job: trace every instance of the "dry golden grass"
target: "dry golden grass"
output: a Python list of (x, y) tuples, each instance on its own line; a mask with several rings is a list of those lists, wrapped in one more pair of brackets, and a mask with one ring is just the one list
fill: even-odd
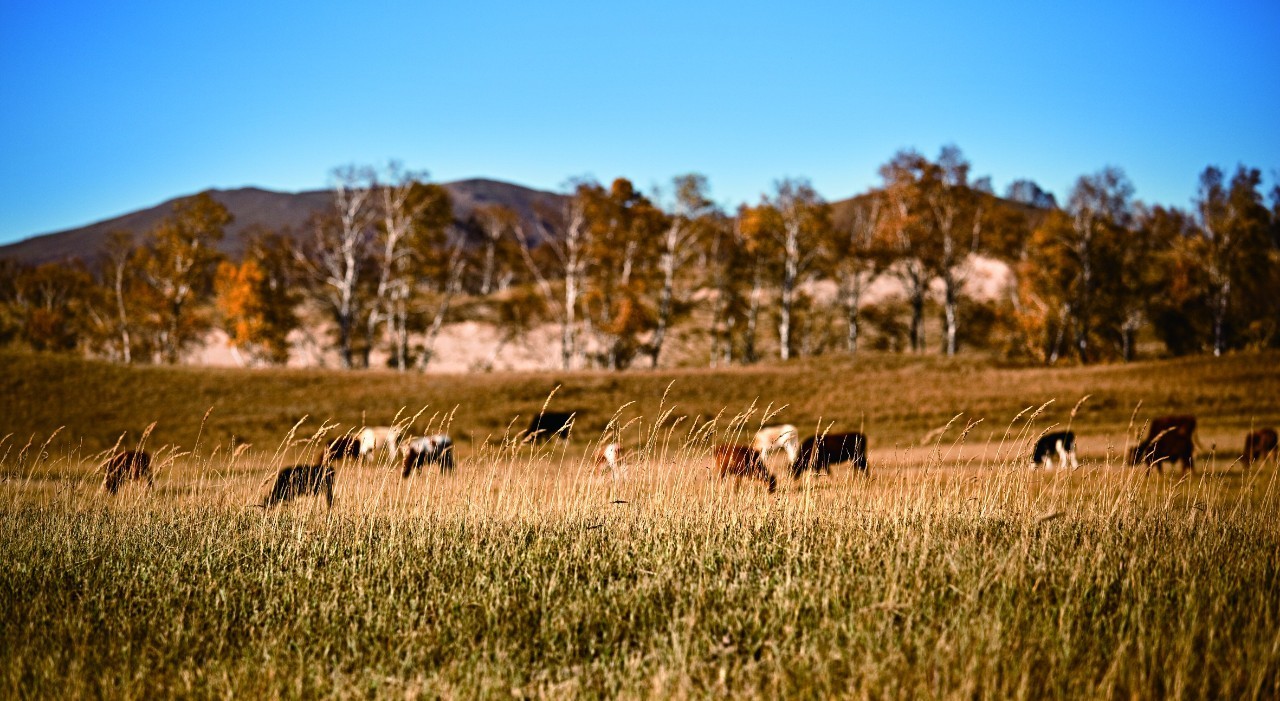
[[(0, 696), (443, 696), (1165, 698), (1275, 698), (1280, 691), (1280, 497), (1275, 461), (1245, 472), (1235, 461), (1240, 427), (1275, 419), (1274, 355), (1226, 360), (1063, 371), (903, 363), (862, 369), (872, 451), (867, 475), (838, 465), (830, 477), (783, 478), (776, 497), (756, 483), (714, 480), (707, 455), (717, 441), (746, 442), (758, 424), (837, 410), (838, 400), (750, 395), (738, 408), (712, 411), (704, 396), (738, 396), (751, 388), (831, 385), (817, 365), (720, 374), (410, 379), (405, 395), (430, 381), (460, 393), (468, 382), (479, 407), (417, 417), (420, 433), (444, 427), (462, 439), (458, 468), (450, 475), (429, 467), (405, 480), (394, 462), (339, 465), (334, 510), (311, 496), (265, 512), (257, 507), (273, 470), (314, 454), (319, 443), (350, 426), (324, 431), (318, 419), (252, 435), (230, 419), (215, 430), (208, 423), (287, 405), (296, 392), (342, 404), (334, 388), (354, 378), (316, 373), (235, 373), (207, 378), (192, 370), (120, 370), (92, 365), (74, 371), (146, 385), (154, 396), (130, 411), (161, 422), (148, 441), (160, 466), (154, 491), (130, 484), (114, 499), (101, 493), (97, 449), (68, 427), (48, 441), (0, 443), (0, 594), (9, 604), (0, 618)], [(1203, 399), (1200, 470), (1158, 474), (1121, 465), (1137, 393), (1163, 388), (1143, 405), (1176, 408), (1170, 377), (1178, 378), (1177, 396)], [(552, 379), (594, 414), (571, 442), (532, 447), (464, 422), (500, 416), (502, 400), (513, 401)], [(1080, 470), (1030, 470), (1029, 443), (1048, 426), (1071, 424), (1083, 434)], [(255, 405), (234, 392), (204, 419), (203, 400), (178, 396), (201, 383), (245, 393), (256, 382), (281, 389)], [(590, 458), (596, 442), (620, 436), (633, 453), (623, 475), (598, 475)], [(882, 419), (905, 396), (924, 405)], [(79, 421), (92, 410), (66, 403), (60, 415)], [(359, 406), (372, 390), (357, 387), (347, 401)], [(392, 377), (373, 376), (393, 403)], [(638, 394), (605, 409), (628, 386)], [(45, 396), (65, 396), (55, 381)]]

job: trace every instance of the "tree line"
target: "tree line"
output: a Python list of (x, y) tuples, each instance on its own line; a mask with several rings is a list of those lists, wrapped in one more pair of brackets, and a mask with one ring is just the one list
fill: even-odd
[[(332, 206), (295, 231), (250, 231), (240, 260), (230, 260), (217, 250), (232, 215), (207, 193), (179, 201), (166, 219), (138, 241), (129, 232), (114, 233), (96, 259), (25, 266), (0, 260), (0, 343), (45, 351), (76, 351), (125, 363), (174, 363), (219, 327), (242, 363), (279, 364), (289, 359), (292, 333), (324, 329), (320, 344), (334, 350), (343, 368), (369, 367), (375, 351), (400, 371), (429, 366), (443, 325), (461, 313), (491, 323), (500, 333), (493, 357), (543, 324), (558, 328), (560, 367), (623, 369), (643, 362), (656, 367), (676, 334), (703, 338), (709, 366), (757, 362), (769, 354), (781, 359), (832, 352), (857, 353), (871, 327), (876, 347), (925, 352), (929, 315), (937, 314), (937, 351), (953, 356), (965, 343), (1047, 363), (1131, 360), (1145, 334), (1172, 355), (1280, 346), (1280, 184), (1264, 196), (1260, 171), (1240, 165), (1232, 174), (1210, 166), (1200, 174), (1198, 193), (1190, 209), (1142, 204), (1121, 169), (1110, 167), (1078, 179), (1063, 204), (1029, 180), (1016, 181), (998, 198), (988, 178), (974, 178), (960, 149), (948, 145), (932, 160), (913, 150), (901, 150), (880, 168), (881, 185), (843, 203), (825, 202), (805, 179), (781, 179), (758, 201), (729, 212), (711, 200), (708, 180), (697, 173), (676, 177), (666, 189), (645, 194), (623, 177), (606, 185), (591, 179), (572, 181), (559, 206), (540, 207), (531, 220), (500, 204), (481, 207), (457, 222), (447, 189), (395, 163), (382, 168), (348, 166), (332, 172)], [(970, 299), (964, 291), (977, 255), (1006, 261), (1014, 281), (1000, 300)], [(901, 290), (899, 301), (867, 305), (866, 292), (884, 278)], [(813, 294), (815, 282), (834, 290), (832, 300)]]

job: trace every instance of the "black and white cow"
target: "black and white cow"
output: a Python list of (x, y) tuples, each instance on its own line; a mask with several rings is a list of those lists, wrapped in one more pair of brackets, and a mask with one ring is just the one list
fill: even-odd
[(1079, 467), (1076, 455), (1076, 445), (1075, 434), (1070, 431), (1060, 431), (1043, 435), (1036, 443), (1033, 451), (1032, 460), (1033, 466), (1038, 467), (1042, 466), (1046, 469), (1054, 469), (1054, 455), (1060, 457), (1060, 466), (1065, 467), (1069, 464), (1074, 469)]
[(423, 465), (432, 464), (438, 464), (442, 473), (452, 471), (454, 467), (454, 447), (452, 439), (447, 435), (441, 434), (415, 438), (404, 444), (405, 454), (402, 477), (407, 478), (411, 475), (414, 469), (420, 469)]

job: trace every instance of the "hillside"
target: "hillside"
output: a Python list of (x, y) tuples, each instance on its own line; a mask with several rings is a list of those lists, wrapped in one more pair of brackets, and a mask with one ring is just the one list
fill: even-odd
[[(192, 446), (199, 434), (207, 445), (224, 444), (234, 438), (273, 449), (299, 420), (309, 415), (304, 434), (317, 429), (320, 422), (389, 424), (402, 409), (408, 416), (426, 407), (417, 431), (447, 413), (464, 457), (487, 438), (499, 441), (512, 425), (518, 432), (552, 395), (550, 410), (578, 410), (581, 439), (596, 440), (617, 410), (623, 422), (640, 415), (646, 418), (628, 429), (625, 442), (632, 442), (667, 408), (677, 416), (730, 417), (754, 405), (756, 422), (767, 405), (780, 412), (772, 419), (806, 427), (832, 424), (839, 430), (860, 429), (872, 437), (872, 453), (891, 456), (963, 413), (950, 438), (972, 419), (985, 420), (968, 439), (971, 445), (993, 449), (1022, 430), (1010, 422), (1024, 409), (1054, 400), (1035, 420), (1036, 429), (1070, 422), (1082, 436), (1082, 455), (1111, 456), (1123, 446), (1130, 422), (1165, 414), (1194, 413), (1200, 418), (1199, 436), (1205, 451), (1215, 445), (1228, 462), (1238, 456), (1243, 433), (1252, 427), (1274, 425), (1280, 420), (1280, 377), (1274, 372), (1279, 355), (1268, 353), (1143, 362), (1111, 366), (1049, 368), (1004, 366), (977, 355), (959, 359), (864, 353), (856, 359), (839, 358), (714, 370), (670, 369), (630, 372), (499, 372), (483, 374), (401, 374), (383, 371), (123, 366), (62, 356), (0, 352), (0, 393), (10, 399), (0, 405), (0, 450), (18, 450), (31, 438), (37, 445), (61, 426), (57, 450), (80, 444), (86, 452), (108, 448), (124, 430), (136, 432), (156, 420), (155, 443)], [(1071, 409), (1083, 395), (1090, 395), (1071, 420)]]
[[(213, 197), (229, 209), (234, 218), (220, 249), (234, 257), (242, 252), (245, 232), (259, 227), (271, 230), (302, 229), (311, 215), (331, 205), (331, 193), (325, 189), (295, 193), (280, 192), (256, 188), (241, 188), (232, 190), (211, 190)], [(158, 205), (73, 229), (40, 235), (0, 247), (0, 257), (31, 264), (75, 258), (91, 258), (102, 248), (111, 232), (129, 231), (139, 238), (170, 214), (174, 203), (181, 198), (174, 198)], [(540, 203), (553, 206), (561, 199), (560, 195), (493, 180), (471, 179), (442, 184), (453, 198), (455, 220), (462, 224), (477, 207), (493, 204), (505, 205), (515, 210), (530, 227), (535, 220), (535, 208)]]

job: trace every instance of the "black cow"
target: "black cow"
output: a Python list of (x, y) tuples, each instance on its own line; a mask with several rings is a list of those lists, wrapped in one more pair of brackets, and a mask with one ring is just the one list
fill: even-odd
[(1194, 434), (1196, 427), (1196, 417), (1188, 415), (1157, 417), (1151, 421), (1148, 437), (1135, 447), (1129, 457), (1129, 464), (1134, 465), (1141, 463), (1155, 467), (1160, 472), (1164, 463), (1174, 464), (1180, 462), (1185, 465), (1185, 470), (1190, 471), (1194, 469)]
[(359, 458), (361, 453), (361, 444), (359, 439), (353, 436), (340, 436), (330, 441), (323, 452), (319, 461), (322, 464), (327, 464), (347, 458)]
[(330, 465), (296, 465), (283, 468), (277, 472), (272, 490), (264, 499), (261, 505), (264, 509), (268, 509), (274, 505), (288, 501), (299, 496), (324, 494), (328, 507), (332, 507), (335, 470)]
[(532, 418), (526, 436), (526, 441), (537, 443), (544, 442), (554, 437), (558, 437), (568, 440), (576, 412), (556, 412), (546, 411)]
[(1053, 469), (1053, 457), (1056, 453), (1059, 457), (1064, 468), (1069, 462), (1073, 469), (1078, 468), (1074, 433), (1070, 431), (1061, 431), (1046, 434), (1037, 441), (1033, 451), (1032, 462), (1033, 466), (1042, 466), (1048, 469)]
[(105, 473), (102, 488), (110, 494), (116, 494), (122, 483), (131, 480), (139, 481), (146, 479), (148, 488), (153, 487), (153, 477), (150, 469), (151, 461), (151, 456), (143, 451), (128, 450), (115, 454), (103, 464)]
[(866, 449), (866, 438), (861, 432), (827, 434), (820, 436), (806, 438), (801, 444), (797, 457), (791, 468), (793, 478), (799, 478), (806, 469), (819, 473), (829, 474), (832, 465), (850, 461), (855, 468), (863, 471), (867, 470)]

